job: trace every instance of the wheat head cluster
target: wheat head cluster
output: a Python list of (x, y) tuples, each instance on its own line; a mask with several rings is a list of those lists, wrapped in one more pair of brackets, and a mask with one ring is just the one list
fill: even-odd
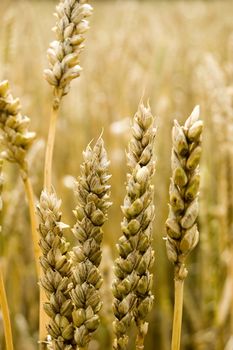
[[(204, 53), (202, 58), (195, 46), (195, 31), (189, 23), (210, 11), (205, 2), (193, 6), (193, 13), (182, 3), (174, 4), (173, 23), (167, 14), (170, 4), (140, 2), (114, 2), (110, 5), (97, 2), (94, 10), (90, 0), (62, 0), (55, 6), (55, 22), (43, 75), (41, 66), (33, 52), (27, 58), (32, 65), (27, 67), (29, 74), (41, 75), (48, 84), (44, 88), (46, 92), (37, 90), (29, 75), (27, 80), (20, 79), (20, 85), (15, 88), (11, 66), (17, 51), (17, 14), (6, 6), (2, 36), (0, 107), (0, 210), (1, 220), (0, 243), (0, 350), (233, 350), (233, 156), (232, 133), (233, 127), (232, 59), (233, 58), (233, 22), (227, 50), (228, 60), (224, 70), (211, 53)], [(46, 30), (32, 25), (36, 22), (36, 6), (44, 6), (45, 12), (53, 8), (45, 1), (39, 5), (31, 4), (25, 0), (18, 3), (18, 10), (28, 10), (28, 23), (35, 30), (38, 39), (46, 41)], [(149, 9), (157, 9), (174, 35), (184, 35), (183, 45), (165, 45), (171, 41), (160, 25), (155, 25)], [(150, 29), (140, 35), (136, 32), (139, 18), (142, 26), (155, 29), (160, 48), (152, 51)], [(36, 95), (33, 105), (24, 97), (21, 100), (13, 95), (17, 89), (19, 94), (26, 88)], [(36, 121), (22, 112), (25, 110), (47, 115), (46, 122)], [(181, 25), (193, 35), (190, 44), (184, 44), (186, 37), (176, 26), (182, 17)], [(180, 75), (186, 75), (187, 108), (184, 108), (184, 92), (180, 86)], [(74, 115), (80, 113), (78, 128), (70, 116), (66, 115), (66, 103)], [(130, 117), (119, 119), (117, 106), (122, 104), (122, 110), (130, 110)], [(174, 116), (163, 120), (158, 116), (172, 110), (172, 104), (177, 107)], [(47, 131), (46, 144), (33, 129)], [(185, 65), (177, 66), (182, 54), (192, 68), (191, 71)], [(162, 88), (150, 98), (146, 90)], [(107, 37), (112, 30), (115, 36), (113, 41)], [(213, 5), (216, 16), (221, 5)], [(18, 49), (17, 61), (23, 60)], [(70, 173), (62, 178), (67, 166)], [(156, 105), (156, 118), (151, 105)], [(175, 72), (170, 84), (171, 71)], [(101, 17), (101, 8), (106, 17)]]

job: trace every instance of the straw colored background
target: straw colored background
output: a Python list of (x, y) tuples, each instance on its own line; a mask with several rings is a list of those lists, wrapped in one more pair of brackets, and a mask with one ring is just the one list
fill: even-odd
[[(200, 104), (205, 126), (203, 144), (200, 225), (200, 243), (188, 261), (189, 274), (185, 287), (185, 297), (182, 345), (182, 350), (233, 350), (233, 303), (232, 299), (233, 281), (232, 263), (233, 255), (233, 195), (232, 191), (233, 177), (233, 115), (232, 111), (233, 93), (233, 26), (231, 1), (160, 1), (116, 1), (93, 1), (94, 10), (81, 63), (83, 70), (81, 78), (72, 83), (71, 93), (65, 98), (59, 118), (55, 147), (53, 184), (62, 200), (63, 220), (71, 225), (75, 222), (72, 211), (75, 206), (75, 198), (72, 191), (74, 179), (78, 176), (83, 150), (92, 138), (96, 139), (104, 128), (105, 141), (111, 163), (112, 206), (105, 229), (104, 244), (110, 247), (111, 259), (115, 257), (115, 245), (120, 234), (120, 223), (122, 216), (120, 208), (125, 193), (126, 167), (125, 149), (130, 135), (130, 120), (136, 111), (140, 98), (149, 99), (158, 128), (156, 141), (157, 169), (154, 181), (155, 187), (156, 218), (154, 225), (154, 246), (156, 257), (154, 268), (154, 284), (155, 304), (149, 318), (150, 324), (145, 349), (168, 350), (170, 346), (173, 300), (173, 270), (167, 259), (163, 238), (165, 234), (164, 225), (168, 213), (167, 206), (170, 171), (171, 133), (172, 123), (175, 118), (182, 122), (189, 115), (196, 104)], [(46, 66), (46, 50), (53, 37), (51, 29), (55, 22), (52, 15), (55, 5), (53, 1), (0, 1), (0, 77), (9, 79), (14, 95), (20, 97), (24, 112), (32, 118), (31, 128), (37, 132), (38, 138), (30, 153), (31, 175), (37, 197), (41, 192), (44, 154), (44, 144), (47, 134), (52, 93), (50, 87), (43, 78), (43, 70)], [(20, 178), (15, 165), (5, 165), (5, 184), (3, 196), (2, 231), (0, 238), (0, 249), (12, 319), (15, 350), (33, 350), (37, 348), (38, 312), (38, 289), (33, 260), (28, 212)], [(91, 350), (110, 349), (111, 329), (111, 305), (106, 302), (102, 312), (102, 324), (90, 346)], [(2, 321), (0, 312), (0, 349), (5, 350)], [(111, 292), (107, 281), (104, 286), (104, 300), (111, 300)], [(108, 269), (112, 267), (112, 263), (107, 262)], [(112, 271), (104, 271), (111, 276)], [(106, 265), (106, 256), (102, 262)]]

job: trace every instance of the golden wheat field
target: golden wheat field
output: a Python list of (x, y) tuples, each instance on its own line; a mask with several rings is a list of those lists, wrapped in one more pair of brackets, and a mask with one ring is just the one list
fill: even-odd
[(0, 350), (134, 350), (233, 350), (233, 28), (233, 1), (208, 1), (60, 0), (0, 0), (0, 132), (1, 136), (0, 175)]

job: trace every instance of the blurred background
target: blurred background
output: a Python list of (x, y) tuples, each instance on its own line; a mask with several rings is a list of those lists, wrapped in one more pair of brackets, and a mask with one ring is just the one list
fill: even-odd
[[(171, 131), (174, 118), (182, 123), (189, 115), (195, 105), (199, 103), (205, 124), (201, 170), (200, 242), (187, 263), (189, 272), (185, 285), (182, 350), (233, 350), (233, 126), (233, 32), (232, 1), (95, 1), (91, 2), (95, 8), (81, 61), (83, 71), (80, 78), (73, 82), (71, 92), (64, 98), (58, 122), (55, 149), (53, 183), (58, 195), (62, 199), (63, 221), (73, 226), (74, 220), (72, 212), (76, 202), (73, 192), (74, 181), (79, 174), (83, 150), (92, 138), (96, 139), (104, 128), (104, 139), (111, 163), (112, 206), (105, 229), (102, 269), (105, 279), (102, 291), (105, 302), (102, 311), (102, 324), (90, 346), (90, 350), (111, 349), (112, 328), (111, 295), (112, 266), (116, 254), (115, 245), (121, 233), (120, 226), (122, 215), (120, 208), (125, 194), (125, 183), (127, 170), (125, 152), (130, 135), (130, 121), (137, 109), (138, 104), (143, 95), (145, 102), (149, 99), (158, 129), (156, 141), (156, 174), (154, 179), (155, 191), (156, 216), (154, 224), (154, 246), (156, 257), (154, 268), (154, 307), (149, 317), (150, 324), (145, 349), (170, 350), (173, 303), (173, 268), (167, 259), (164, 241), (165, 232), (164, 227), (168, 212), (168, 193), (170, 172)], [(0, 0), (0, 79), (9, 79), (14, 96), (19, 96), (23, 106), (23, 112), (31, 118), (31, 130), (37, 131), (37, 140), (31, 150), (29, 157), (32, 179), (37, 198), (42, 190), (43, 164), (52, 95), (51, 88), (43, 78), (43, 69), (47, 67), (46, 51), (53, 35), (55, 1)], [(0, 238), (0, 252), (4, 267), (4, 272), (13, 328), (15, 350), (37, 350), (38, 328), (38, 288), (32, 251), (28, 210), (21, 180), (16, 165), (4, 164), (5, 185), (3, 195), (2, 232)], [(5, 350), (2, 320), (0, 312), (0, 349)], [(73, 242), (72, 234), (67, 233), (67, 239)], [(129, 349), (135, 348), (132, 340)], [(132, 339), (136, 331), (132, 328)]]

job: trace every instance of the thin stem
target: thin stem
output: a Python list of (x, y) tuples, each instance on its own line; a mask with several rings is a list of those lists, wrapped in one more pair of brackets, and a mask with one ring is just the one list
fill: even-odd
[(13, 340), (12, 335), (11, 324), (10, 320), (8, 304), (6, 294), (4, 283), (3, 275), (2, 271), (2, 267), (0, 265), (0, 303), (2, 311), (4, 328), (5, 333), (6, 349), (7, 350), (13, 350)]
[[(232, 285), (233, 283), (233, 247), (231, 247), (230, 253), (231, 251), (230, 262), (230, 271), (229, 273), (231, 277)], [(233, 295), (231, 294), (232, 295), (231, 300), (230, 316), (231, 326), (231, 336), (233, 336)]]
[(182, 323), (183, 300), (183, 296), (184, 280), (179, 279), (175, 279), (175, 298), (174, 313), (173, 322), (172, 341), (171, 350), (180, 350), (181, 333)]
[(47, 299), (45, 292), (41, 286), (40, 289), (40, 299), (39, 318), (39, 348), (40, 350), (44, 350), (47, 349), (46, 341), (47, 335), (46, 324), (48, 324), (48, 320), (49, 320), (48, 316), (45, 312), (43, 306)]
[(23, 184), (24, 182), (25, 191), (28, 201), (29, 211), (31, 224), (31, 228), (33, 243), (34, 254), (38, 278), (40, 277), (41, 271), (40, 265), (39, 262), (40, 253), (39, 244), (39, 235), (37, 230), (38, 224), (37, 226), (36, 208), (35, 210), (34, 194), (31, 182), (28, 176), (24, 176), (26, 177), (23, 177)]
[(50, 120), (48, 136), (47, 142), (45, 159), (44, 176), (44, 187), (47, 191), (51, 191), (52, 175), (52, 166), (53, 154), (55, 138), (56, 130), (57, 116), (58, 118), (59, 103), (54, 105), (53, 105), (51, 113)]
[[(51, 112), (49, 128), (46, 150), (45, 158), (44, 173), (44, 187), (47, 191), (51, 191), (52, 179), (52, 167), (53, 153), (55, 140), (56, 130), (56, 126), (58, 114), (60, 103), (60, 97), (55, 98)], [(45, 312), (43, 306), (46, 301), (47, 301), (47, 297), (45, 291), (40, 287), (40, 306), (39, 325), (39, 329), (40, 349), (42, 350), (46, 348), (45, 343), (47, 335), (46, 324), (48, 323), (49, 319), (48, 315)]]
[[(22, 176), (25, 188), (25, 192), (27, 196), (31, 223), (32, 238), (33, 238), (34, 253), (38, 278), (40, 280), (42, 272), (41, 267), (39, 261), (40, 254), (39, 241), (39, 235), (37, 229), (38, 225), (37, 220), (34, 199), (34, 194), (31, 182), (28, 176)], [(40, 312), (39, 319), (40, 327), (39, 325), (40, 333), (40, 340), (45, 340), (47, 335), (46, 326), (46, 315), (44, 312), (43, 308), (43, 304), (46, 299), (46, 296), (44, 291), (41, 287), (40, 290)], [(43, 343), (41, 343), (40, 348), (41, 350), (44, 349)]]

